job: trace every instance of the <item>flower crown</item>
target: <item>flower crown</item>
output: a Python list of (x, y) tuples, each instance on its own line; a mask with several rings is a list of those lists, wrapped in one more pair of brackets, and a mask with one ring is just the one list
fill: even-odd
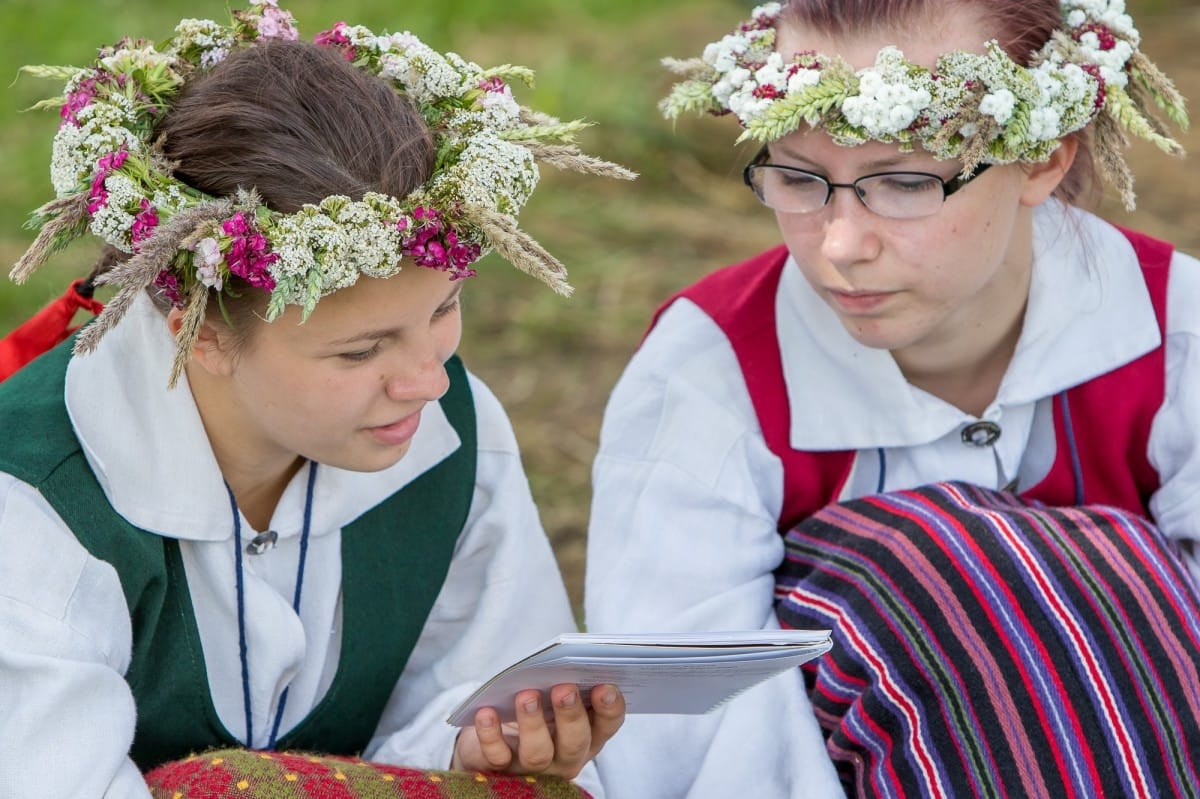
[(1170, 154), (1182, 154), (1182, 148), (1147, 110), (1156, 104), (1182, 129), (1188, 125), (1184, 99), (1151, 61), (1138, 50), (1140, 37), (1121, 0), (1061, 0), (1065, 29), (1056, 32), (1026, 68), (1013, 61), (993, 39), (981, 54), (958, 51), (939, 56), (933, 71), (907, 61), (899, 49), (889, 46), (879, 52), (874, 65), (855, 72), (842, 59), (805, 51), (789, 61), (773, 49), (782, 6), (776, 1), (756, 7), (751, 18), (721, 40), (707, 46), (701, 59), (665, 59), (663, 64), (684, 77), (660, 104), (666, 117), (675, 118), (685, 112), (733, 113), (745, 129), (739, 138), (770, 142), (797, 130), (802, 123), (823, 128), (841, 145), (852, 146), (871, 140), (899, 144), (906, 153), (917, 143), (940, 160), (962, 159), (964, 176), (981, 163), (1042, 162), (1059, 146), (1061, 138), (1095, 121), (1095, 144), (1101, 171), (1116, 187), (1129, 209), (1133, 207), (1132, 177), (1122, 155), (1128, 133), (1149, 140)]
[(232, 12), (230, 25), (192, 18), (180, 21), (173, 37), (158, 47), (129, 39), (102, 50), (91, 68), (25, 67), (33, 75), (67, 80), (63, 95), (34, 107), (61, 107), (61, 123), (54, 140), (51, 177), (58, 198), (35, 211), (29, 226), (41, 232), (9, 276), (21, 283), (51, 254), (88, 231), (134, 257), (97, 280), (122, 286), (99, 319), (82, 331), (75, 350), (86, 353), (117, 323), (136, 295), (152, 283), (186, 314), (170, 384), (174, 384), (195, 338), (210, 289), (228, 292), (231, 275), (269, 293), (266, 320), (275, 320), (289, 304), (300, 306), (305, 320), (322, 297), (356, 282), (360, 274), (383, 278), (398, 273), (402, 256), (460, 279), (475, 274), (470, 265), (492, 249), (562, 294), (570, 294), (563, 265), (517, 227), (516, 217), (539, 180), (537, 161), (582, 172), (629, 179), (635, 174), (619, 166), (581, 154), (573, 141), (586, 122), (563, 122), (518, 105), (508, 86), (510, 79), (532, 85), (532, 71), (512, 64), (485, 70), (453, 53), (439, 54), (409, 33), (382, 35), (343, 22), (313, 38), (316, 43), (338, 48), (359, 70), (385, 79), (418, 107), (433, 136), (438, 161), (429, 181), (402, 199), (371, 192), (357, 200), (335, 195), (287, 215), (266, 208), (252, 191), (221, 199), (206, 196), (178, 180), (153, 139), (155, 127), (189, 79), (221, 62), (233, 50), (265, 39), (298, 39), (294, 18), (273, 0), (250, 0), (249, 9)]

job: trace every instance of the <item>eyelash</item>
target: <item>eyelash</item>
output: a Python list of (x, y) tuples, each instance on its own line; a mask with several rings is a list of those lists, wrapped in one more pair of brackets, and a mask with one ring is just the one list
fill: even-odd
[(452, 301), (441, 307), (436, 310), (433, 316), (434, 321), (449, 315), (459, 308), (460, 302), (460, 297), (456, 296)]
[[(345, 360), (356, 363), (366, 361), (377, 355), (382, 346), (382, 342), (376, 342), (370, 349), (347, 353), (340, 354), (340, 357)], [(434, 321), (439, 320), (449, 315), (458, 309), (460, 304), (458, 296), (453, 301), (437, 309), (434, 313), (432, 317)]]
[(361, 362), (366, 361), (375, 356), (381, 350), (381, 342), (376, 342), (370, 349), (361, 351), (339, 354), (342, 359), (352, 362)]

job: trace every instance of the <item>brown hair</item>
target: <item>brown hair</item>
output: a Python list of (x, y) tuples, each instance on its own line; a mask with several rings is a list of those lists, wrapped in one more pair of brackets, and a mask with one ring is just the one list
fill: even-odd
[[(911, 30), (916, 22), (928, 19), (955, 6), (972, 6), (989, 22), (993, 36), (1015, 62), (1028, 67), (1033, 57), (1063, 24), (1060, 0), (788, 0), (783, 11), (783, 23), (793, 23), (835, 37), (850, 35), (857, 31)], [(1080, 141), (1073, 166), (1056, 191), (1056, 196), (1067, 202), (1077, 202), (1097, 186), (1096, 169), (1086, 128), (1072, 135)]]
[[(256, 190), (265, 205), (284, 214), (332, 195), (344, 195), (357, 200), (370, 190), (401, 198), (429, 179), (435, 158), (432, 137), (417, 108), (383, 80), (361, 72), (345, 60), (340, 51), (306, 42), (270, 40), (233, 52), (220, 64), (189, 82), (157, 128), (157, 140), (177, 179), (215, 198), (233, 197), (239, 189)], [(243, 323), (265, 307), (267, 294), (242, 282), (210, 305), (210, 310), (219, 306), (243, 338), (254, 326)]]

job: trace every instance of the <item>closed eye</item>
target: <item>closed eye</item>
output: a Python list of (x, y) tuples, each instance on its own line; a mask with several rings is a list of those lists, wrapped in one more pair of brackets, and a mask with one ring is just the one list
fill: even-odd
[(377, 341), (371, 348), (352, 352), (341, 353), (337, 356), (344, 360), (356, 363), (366, 361), (378, 354), (382, 347), (382, 341)]
[(792, 171), (778, 170), (782, 184), (789, 187), (809, 187), (815, 185), (824, 185), (824, 181), (818, 177), (801, 171)]
[(448, 316), (459, 309), (460, 305), (460, 295), (456, 294), (452, 299), (434, 311), (433, 319), (437, 320)]
[(936, 190), (940, 190), (942, 184), (941, 180), (933, 176), (916, 173), (894, 173), (876, 177), (876, 181), (878, 186), (884, 190), (892, 192), (909, 193), (918, 193)]

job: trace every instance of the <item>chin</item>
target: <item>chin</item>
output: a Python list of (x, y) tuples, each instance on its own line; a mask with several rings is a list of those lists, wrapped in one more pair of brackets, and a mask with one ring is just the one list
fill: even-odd
[(889, 329), (886, 325), (874, 324), (864, 324), (854, 321), (843, 320), (843, 325), (850, 336), (861, 345), (872, 349), (887, 350), (895, 350), (910, 345), (912, 341), (912, 335), (904, 335), (897, 331)]
[(368, 473), (379, 472), (390, 468), (399, 462), (408, 452), (410, 448), (410, 441), (405, 444), (368, 454), (352, 453), (344, 453), (339, 457), (332, 457), (324, 459), (315, 459), (322, 464), (347, 471)]

